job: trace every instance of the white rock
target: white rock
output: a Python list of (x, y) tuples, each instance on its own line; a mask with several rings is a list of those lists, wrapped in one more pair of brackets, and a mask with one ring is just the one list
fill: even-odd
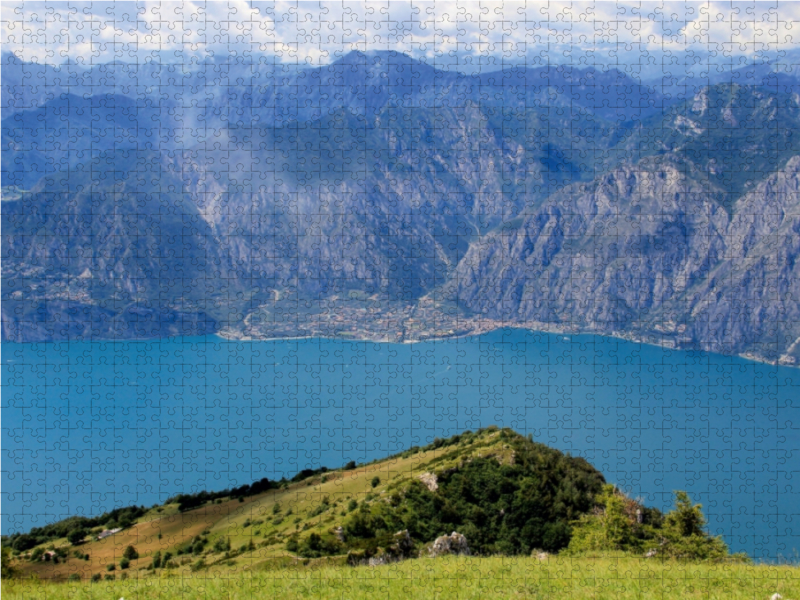
[(783, 598), (783, 596), (778, 593), (776, 593), (771, 596), (770, 600), (782, 600)]
[(438, 491), (438, 479), (436, 475), (430, 472), (426, 472), (418, 476), (418, 477), (427, 488), (431, 491)]

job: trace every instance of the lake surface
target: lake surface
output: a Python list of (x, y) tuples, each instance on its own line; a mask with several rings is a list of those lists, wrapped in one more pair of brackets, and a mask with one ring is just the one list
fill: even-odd
[(2, 344), (2, 527), (5, 534), (80, 513), (93, 515), (117, 506), (160, 503), (178, 492), (221, 489), (265, 477), (291, 476), (303, 468), (368, 461), (443, 437), (489, 425), (507, 426), (561, 450), (585, 457), (623, 490), (665, 510), (672, 505), (672, 490), (685, 489), (704, 506), (711, 531), (722, 535), (731, 548), (761, 559), (792, 558), (800, 543), (800, 370), (700, 352), (675, 351), (597, 336), (565, 336), (510, 329), (475, 337), (413, 344), (390, 344), (319, 339), (239, 342), (211, 336), (150, 341)]

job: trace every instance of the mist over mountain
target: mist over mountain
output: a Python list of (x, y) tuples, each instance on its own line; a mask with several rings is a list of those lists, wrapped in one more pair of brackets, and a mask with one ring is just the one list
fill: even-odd
[(799, 280), (795, 273), (799, 244), (800, 101), (796, 74), (767, 64), (651, 88), (616, 69), (543, 66), (469, 75), (437, 68), (393, 52), (352, 53), (326, 67), (304, 69), (258, 60), (210, 61), (181, 65), (39, 66), (4, 54), (2, 77), (2, 279), (3, 339), (22, 341), (81, 338), (134, 338), (243, 329), (251, 316), (278, 299), (323, 310), (331, 298), (369, 298), (374, 304), (434, 302), (440, 310), (463, 318), (595, 332), (792, 363), (797, 359)]

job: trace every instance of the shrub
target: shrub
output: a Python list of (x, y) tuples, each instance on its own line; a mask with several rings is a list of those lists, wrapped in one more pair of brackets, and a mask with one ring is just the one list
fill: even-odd
[(139, 558), (138, 552), (134, 546), (130, 545), (125, 548), (123, 553), (123, 557), (129, 560), (134, 560)]
[(124, 570), (129, 568), (130, 564), (130, 560), (126, 558), (123, 557), (120, 561), (120, 569)]
[(8, 579), (12, 578), (15, 574), (15, 570), (9, 565), (11, 558), (10, 553), (10, 549), (7, 547), (3, 547), (0, 550), (0, 579)]
[(311, 533), (303, 542), (299, 544), (298, 554), (305, 558), (314, 558), (339, 553), (342, 549), (341, 543), (334, 536), (322, 536), (316, 533)]
[(380, 483), (381, 482), (380, 477), (376, 476), (372, 478), (371, 483), (372, 488), (376, 488)]
[(676, 492), (675, 509), (665, 516), (663, 530), (664, 553), (669, 556), (697, 560), (719, 559), (729, 555), (728, 547), (721, 538), (709, 536), (704, 530), (706, 523), (701, 504), (692, 505), (687, 493), (683, 491)]
[(91, 582), (97, 582), (101, 581), (102, 577), (101, 574), (97, 573), (98, 574), (93, 574), (91, 578)]
[(195, 572), (205, 568), (206, 565), (204, 559), (201, 558), (194, 563), (190, 566), (190, 571)]
[(720, 538), (708, 535), (704, 530), (706, 524), (701, 505), (693, 505), (685, 491), (676, 492), (676, 507), (663, 520), (659, 512), (644, 507), (617, 491), (611, 486), (606, 486), (599, 499), (600, 507), (592, 514), (581, 517), (574, 526), (568, 552), (574, 555), (612, 551), (639, 553), (649, 550), (660, 556), (696, 560), (718, 559), (730, 556), (728, 548)]

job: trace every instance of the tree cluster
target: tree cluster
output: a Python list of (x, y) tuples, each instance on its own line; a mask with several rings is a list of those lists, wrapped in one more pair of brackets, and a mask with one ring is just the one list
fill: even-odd
[(142, 506), (130, 506), (112, 510), (97, 517), (71, 517), (58, 522), (35, 528), (28, 533), (16, 533), (3, 538), (3, 546), (8, 546), (19, 552), (23, 552), (41, 544), (60, 538), (67, 538), (72, 544), (78, 544), (88, 535), (90, 529), (100, 527), (108, 529), (129, 527), (148, 510)]
[[(390, 490), (388, 501), (362, 502), (343, 522), (345, 543), (341, 543), (332, 535), (311, 534), (305, 540), (295, 539), (291, 544), (300, 555), (309, 556), (338, 553), (347, 550), (370, 550), (390, 544), (394, 534), (405, 529), (417, 543), (426, 543), (455, 530), (466, 536), (473, 552), (484, 554), (525, 554), (535, 548), (556, 551), (566, 547), (570, 540), (572, 522), (595, 507), (595, 498), (602, 490), (604, 477), (583, 459), (569, 456), (520, 436), (509, 430), (502, 430), (498, 440), (507, 446), (509, 455), (513, 454), (513, 465), (492, 456), (471, 459), (438, 474), (438, 490), (431, 491), (420, 481), (404, 482), (400, 487)], [(474, 441), (476, 434), (467, 432), (456, 440), (437, 440), (431, 445), (437, 449), (457, 446), (450, 454), (444, 453), (440, 459), (458, 458), (462, 450), (457, 443)]]
[(701, 505), (692, 503), (687, 493), (683, 491), (675, 491), (675, 508), (665, 516), (655, 509), (646, 508), (609, 485), (598, 498), (596, 509), (581, 517), (574, 526), (567, 552), (572, 555), (602, 554), (612, 552), (640, 554), (651, 557), (672, 558), (694, 560), (712, 560), (730, 557), (736, 560), (747, 560), (744, 555), (730, 556), (728, 548), (721, 538), (709, 535), (705, 530), (706, 522)]

